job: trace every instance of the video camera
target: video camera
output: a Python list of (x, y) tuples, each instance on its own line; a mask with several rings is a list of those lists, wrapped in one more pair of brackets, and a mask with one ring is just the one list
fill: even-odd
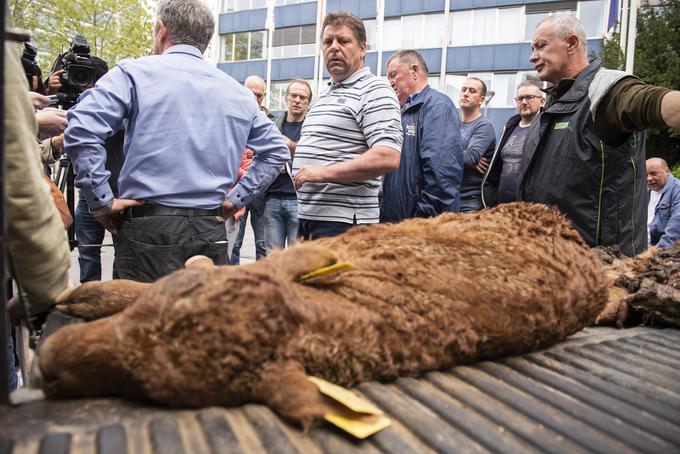
[(80, 94), (85, 89), (93, 86), (101, 75), (101, 70), (93, 58), (90, 54), (90, 48), (86, 39), (81, 35), (76, 35), (73, 39), (68, 51), (58, 56), (53, 66), (52, 72), (62, 68), (65, 71), (59, 76), (62, 85), (60, 92), (65, 95), (64, 108), (67, 109), (75, 105)]

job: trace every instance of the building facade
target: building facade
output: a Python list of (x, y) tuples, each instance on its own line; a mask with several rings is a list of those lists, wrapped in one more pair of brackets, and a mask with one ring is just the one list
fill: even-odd
[(268, 106), (276, 112), (285, 108), (283, 93), (289, 81), (295, 78), (307, 79), (316, 91), (328, 78), (318, 52), (320, 27), (319, 23), (325, 12), (344, 9), (361, 18), (366, 26), (368, 51), (365, 62), (375, 74), (384, 75), (387, 60), (394, 51), (407, 48), (418, 50), (426, 60), (430, 71), (430, 85), (446, 93), (458, 104), (458, 89), (466, 77), (473, 76), (485, 81), (490, 91), (494, 92), (485, 113), (493, 122), (499, 135), (506, 120), (514, 111), (514, 91), (520, 82), (537, 76), (529, 62), (531, 36), (538, 22), (548, 15), (559, 13), (573, 14), (581, 20), (587, 33), (589, 54), (599, 56), (609, 13), (609, 3), (604, 0), (568, 0), (564, 1), (520, 0), (331, 0), (324, 1), (275, 0), (274, 17), (275, 28), (269, 41), (267, 0), (218, 0), (217, 66), (241, 82), (250, 74), (256, 74), (270, 81)]

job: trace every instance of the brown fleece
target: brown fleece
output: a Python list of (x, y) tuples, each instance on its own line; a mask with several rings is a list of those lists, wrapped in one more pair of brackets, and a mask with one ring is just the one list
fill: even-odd
[[(607, 300), (607, 281), (598, 260), (564, 218), (547, 206), (515, 203), (469, 215), (449, 214), (430, 219), (410, 220), (399, 224), (358, 227), (340, 236), (301, 244), (246, 266), (180, 270), (150, 285), (124, 312), (92, 322), (63, 328), (44, 342), (39, 361), (45, 381), (44, 388), (50, 396), (112, 394), (178, 406), (236, 405), (251, 401), (265, 402), (277, 413), (307, 428), (323, 415), (323, 398), (305, 378), (308, 373), (346, 387), (369, 380), (390, 380), (478, 360), (522, 353), (543, 348), (593, 323)], [(338, 261), (352, 262), (353, 268), (300, 283), (299, 276)], [(88, 301), (106, 300), (106, 291)]]

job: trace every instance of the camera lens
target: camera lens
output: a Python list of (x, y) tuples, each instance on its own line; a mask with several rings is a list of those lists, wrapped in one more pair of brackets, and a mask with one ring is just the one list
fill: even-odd
[(68, 77), (69, 83), (76, 86), (85, 87), (94, 83), (94, 68), (88, 65), (80, 64), (70, 64), (68, 67)]

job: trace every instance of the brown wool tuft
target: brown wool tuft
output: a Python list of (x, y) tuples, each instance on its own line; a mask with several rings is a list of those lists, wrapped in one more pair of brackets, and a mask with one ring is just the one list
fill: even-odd
[[(112, 394), (177, 406), (235, 405), (252, 401), (264, 402), (281, 415), (308, 429), (324, 412), (323, 398), (306, 377), (313, 374), (345, 387), (371, 380), (389, 380), (479, 360), (517, 354), (544, 348), (593, 323), (607, 300), (607, 281), (598, 260), (564, 218), (547, 206), (515, 203), (469, 215), (449, 214), (430, 219), (415, 219), (398, 224), (357, 227), (340, 236), (301, 244), (246, 266), (180, 270), (147, 287), (136, 287), (125, 311), (93, 322), (63, 328), (46, 341), (39, 357), (47, 393), (53, 396), (101, 395)], [(298, 277), (338, 261), (352, 262), (353, 268), (299, 282)], [(103, 287), (100, 295), (88, 301), (107, 300), (107, 289)], [(126, 292), (119, 287), (116, 296)]]

